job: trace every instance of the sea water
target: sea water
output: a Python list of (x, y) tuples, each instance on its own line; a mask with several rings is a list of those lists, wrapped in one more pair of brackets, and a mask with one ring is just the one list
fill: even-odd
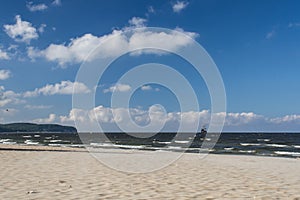
[(146, 133), (144, 133), (142, 138), (131, 136), (130, 134), (120, 133), (81, 133), (80, 135), (71, 133), (0, 133), (0, 144), (9, 144), (33, 146), (55, 146), (68, 147), (83, 148), (87, 146), (91, 148), (114, 148), (159, 151), (171, 151), (193, 153), (199, 153), (201, 149), (203, 142), (217, 142), (212, 148), (207, 150), (211, 153), (220, 154), (234, 154), (249, 155), (272, 156), (287, 157), (300, 158), (300, 133), (222, 133), (218, 139), (218, 134), (209, 134), (205, 137), (195, 137), (195, 134), (189, 133), (181, 133), (179, 138), (176, 133), (159, 133), (150, 137), (145, 137)]

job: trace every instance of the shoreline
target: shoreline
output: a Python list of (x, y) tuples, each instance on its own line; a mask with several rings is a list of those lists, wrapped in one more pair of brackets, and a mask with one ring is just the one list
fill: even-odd
[[(113, 151), (114, 152), (131, 152), (133, 151), (142, 153), (143, 152), (148, 153), (154, 151), (146, 150), (127, 149), (115, 148), (95, 148), (95, 151), (90, 151), (84, 147), (65, 147), (57, 146), (35, 145), (30, 145), (8, 144), (0, 144), (0, 152), (3, 151), (26, 151), (47, 152), (76, 152), (97, 153), (101, 153), (110, 152), (109, 150)], [(298, 157), (275, 156), (264, 155), (248, 154), (223, 153), (218, 153), (210, 152), (206, 154), (208, 155), (212, 155), (229, 156), (256, 157), (269, 158), (280, 158), (296, 160), (300, 160), (300, 158)], [(182, 152), (170, 151), (166, 151), (164, 152), (179, 154), (188, 154), (197, 155), (202, 153)]]

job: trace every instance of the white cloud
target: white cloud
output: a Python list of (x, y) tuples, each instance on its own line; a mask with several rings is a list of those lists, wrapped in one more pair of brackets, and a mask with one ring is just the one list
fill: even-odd
[[(47, 95), (64, 94), (83, 93), (89, 93), (90, 91), (85, 84), (77, 82), (65, 81), (61, 81), (60, 83), (52, 84), (48, 84), (45, 86), (41, 88), (37, 88), (33, 91), (28, 91), (24, 93), (23, 94), (24, 97), (34, 97), (40, 95), (44, 95), (49, 96)], [(75, 88), (76, 88), (76, 90), (72, 90)]]
[(276, 34), (275, 30), (271, 30), (273, 31), (267, 33), (266, 35), (266, 39), (272, 39), (275, 35)]
[(0, 60), (9, 60), (10, 58), (7, 52), (6, 52), (0, 48)]
[[(203, 126), (209, 126), (211, 118), (211, 114), (209, 110), (181, 112), (169, 112), (164, 114), (163, 110), (159, 107), (155, 105), (150, 107), (147, 111), (139, 108), (113, 108), (105, 107), (101, 105), (90, 110), (72, 109), (68, 116), (60, 116), (61, 123), (68, 123), (77, 120), (84, 124), (87, 124), (88, 130), (94, 122), (100, 122), (102, 127), (106, 127), (110, 130), (118, 131), (116, 124), (117, 123), (130, 127), (130, 122), (127, 117), (127, 112), (129, 112), (131, 116), (131, 120), (139, 125), (146, 125), (151, 122), (156, 126), (160, 126), (160, 122), (164, 121), (166, 125), (164, 131), (176, 131), (181, 121), (184, 130), (190, 130), (190, 127), (195, 127), (195, 125), (199, 125), (199, 129)], [(258, 128), (264, 127), (267, 129), (274, 130), (278, 127), (288, 124), (296, 124), (300, 125), (300, 115), (292, 115), (279, 118), (273, 118), (269, 119), (261, 115), (256, 114), (252, 112), (244, 112), (240, 113), (216, 113), (215, 117), (226, 117), (224, 128), (226, 132), (231, 130), (248, 131), (265, 131)], [(152, 116), (151, 120), (149, 116), (150, 111)]]
[(42, 53), (38, 50), (33, 47), (29, 46), (31, 47), (27, 47), (27, 55), (30, 59), (34, 61), (35, 59), (42, 56)]
[(278, 117), (270, 119), (270, 122), (277, 124), (284, 123), (295, 123), (300, 124), (300, 115), (292, 114), (294, 115), (287, 115), (283, 117)]
[(28, 43), (33, 39), (37, 39), (38, 37), (37, 31), (35, 27), (33, 27), (31, 23), (26, 21), (22, 21), (22, 20), (19, 14), (15, 17), (16, 21), (16, 24), (10, 25), (4, 25), (4, 30), (8, 35), (10, 37), (16, 41), (19, 42), (24, 42)]
[(138, 17), (134, 17), (128, 21), (131, 26), (134, 27), (138, 28), (145, 27), (145, 23), (148, 21), (146, 19)]
[(148, 90), (152, 90), (153, 88), (149, 85), (143, 85), (141, 88), (141, 90), (145, 91)]
[(226, 125), (231, 126), (240, 126), (242, 125), (251, 123), (257, 120), (265, 120), (263, 116), (262, 115), (258, 115), (252, 112), (247, 112), (249, 113), (243, 112), (241, 113), (227, 113), (226, 118)]
[(26, 4), (26, 8), (27, 7), (29, 11), (33, 12), (38, 11), (42, 11), (47, 9), (48, 7), (47, 5), (43, 4), (33, 4), (33, 2), (29, 2)]
[[(134, 32), (129, 36), (125, 34), (125, 29), (131, 28), (129, 27), (122, 30), (114, 30), (112, 33), (98, 37), (88, 33), (80, 37), (73, 38), (69, 44), (50, 44), (45, 50), (40, 50), (29, 47), (27, 53), (30, 58), (43, 57), (50, 61), (58, 62), (62, 66), (68, 63), (79, 63), (85, 61), (91, 61), (97, 58), (106, 58), (121, 54), (146, 45), (149, 46), (155, 46), (159, 48), (168, 48), (171, 50), (176, 50), (182, 47), (189, 45), (191, 41), (190, 39), (179, 34), (177, 31), (183, 32), (193, 38), (199, 36), (195, 33), (189, 32), (185, 32), (181, 29), (177, 29), (168, 33), (162, 32), (146, 31), (142, 29)], [(162, 54), (162, 51), (154, 50), (141, 50), (130, 55), (137, 55), (144, 53)], [(133, 18), (131, 23), (141, 27), (141, 19)], [(110, 44), (103, 42), (110, 39)], [(94, 50), (95, 50), (91, 56), (90, 53)], [(101, 44), (101, 48), (96, 48)]]
[[(100, 105), (99, 106), (87, 111), (85, 110), (73, 108), (67, 116), (60, 116), (61, 123), (65, 123), (72, 122), (75, 120), (81, 121), (80, 122), (87, 125), (87, 129), (91, 130), (93, 122), (98, 122), (106, 126), (110, 130), (116, 131), (116, 123), (121, 124), (125, 127), (131, 128), (131, 123), (127, 117), (127, 113), (129, 112), (133, 121), (140, 126), (144, 126), (150, 123), (155, 126), (152, 128), (160, 127), (161, 123), (165, 122), (167, 126), (166, 130), (170, 131), (175, 127), (179, 125), (180, 120), (182, 120), (183, 125), (187, 131), (191, 127), (196, 123), (199, 117), (201, 124), (207, 124), (209, 121), (210, 114), (208, 110), (204, 110), (199, 112), (192, 112), (194, 111), (179, 113), (181, 112), (175, 112), (165, 113), (161, 107), (157, 105), (150, 106), (148, 110), (144, 110), (136, 108), (111, 108)], [(151, 120), (150, 117), (150, 112), (151, 114)]]
[(54, 107), (51, 105), (26, 105), (24, 108), (31, 110), (35, 110), (38, 109), (36, 110), (44, 109), (48, 109)]
[(44, 123), (48, 124), (49, 123), (53, 123), (56, 119), (56, 115), (54, 114), (50, 114), (48, 118), (40, 118), (32, 120), (34, 123)]
[[(187, 129), (194, 126), (199, 121), (199, 130), (203, 125), (208, 127), (210, 123), (211, 114), (209, 110), (182, 112), (169, 112), (164, 115), (162, 110), (158, 106), (153, 106), (146, 110), (139, 108), (130, 108), (129, 110), (125, 108), (111, 108), (102, 106), (98, 106), (90, 110), (72, 109), (67, 116), (60, 116), (60, 123), (69, 123), (77, 120), (86, 125), (87, 130), (92, 131), (97, 131), (98, 127), (99, 126), (93, 127), (94, 122), (98, 122), (101, 123), (101, 127), (110, 131), (120, 131), (116, 125), (116, 122), (125, 125), (132, 123), (126, 117), (128, 110), (131, 116), (131, 120), (139, 125), (146, 125), (151, 122), (149, 115), (150, 110), (154, 111), (152, 116), (153, 124), (159, 126), (160, 122), (164, 120), (166, 127), (165, 131), (176, 131), (180, 122), (182, 122), (183, 127)], [(282, 117), (270, 118), (250, 112), (243, 112), (239, 113), (215, 113), (216, 117), (226, 117), (225, 123), (223, 131), (253, 131), (257, 132), (270, 131), (297, 131), (300, 127), (300, 115), (287, 115)]]
[(11, 77), (11, 72), (8, 70), (0, 70), (0, 80), (5, 80)]
[(104, 93), (113, 92), (127, 92), (131, 90), (131, 86), (126, 84), (116, 84), (108, 88), (103, 90)]
[(61, 0), (54, 0), (52, 3), (52, 5), (56, 6), (60, 6), (61, 4)]
[(13, 92), (15, 91), (8, 90), (4, 90), (6, 89), (2, 86), (0, 86), (0, 107), (7, 106), (5, 105), (12, 104), (18, 104), (26, 102), (18, 97), (22, 96), (20, 94)]
[(39, 32), (42, 33), (43, 33), (45, 28), (46, 28), (47, 25), (45, 24), (41, 24), (39, 28), (38, 29)]
[(181, 1), (177, 1), (172, 7), (174, 12), (179, 13), (188, 6), (189, 3), (187, 2)]
[(84, 122), (90, 119), (86, 118), (88, 117), (88, 111), (85, 111), (81, 109), (73, 108), (69, 113), (69, 115), (67, 116), (60, 116), (60, 120), (62, 123), (71, 122), (75, 122), (73, 121), (77, 120), (81, 122)]

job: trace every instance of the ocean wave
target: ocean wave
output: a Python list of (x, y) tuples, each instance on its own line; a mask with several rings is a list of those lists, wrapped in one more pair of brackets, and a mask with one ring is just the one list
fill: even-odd
[(287, 155), (296, 156), (300, 156), (300, 152), (292, 152), (280, 151), (276, 151), (273, 153), (280, 155)]
[(61, 147), (66, 147), (66, 145), (64, 144), (55, 143), (57, 144), (52, 143), (54, 144), (48, 144), (48, 146)]
[(26, 140), (23, 142), (27, 145), (38, 145), (40, 143), (38, 142), (34, 142), (30, 140)]
[(172, 149), (176, 150), (183, 149), (181, 147), (177, 146), (168, 146), (168, 149)]
[(226, 147), (223, 149), (229, 151), (235, 149), (232, 147)]
[(50, 143), (62, 142), (62, 140), (49, 140)]
[(17, 144), (17, 142), (13, 142), (12, 140), (12, 142), (8, 141), (1, 143), (3, 144), (12, 145), (13, 144)]
[(255, 153), (255, 150), (240, 150), (237, 152), (242, 153)]
[(173, 142), (180, 144), (185, 144), (190, 142), (191, 141), (186, 141), (176, 140)]
[(288, 147), (288, 145), (278, 144), (265, 144), (265, 146), (276, 147), (282, 148), (287, 147)]
[(263, 144), (257, 143), (240, 143), (241, 146), (260, 146)]
[(0, 143), (7, 142), (11, 140), (12, 139), (0, 139)]
[(170, 144), (172, 142), (166, 141), (167, 142), (157, 141), (153, 141), (153, 143), (162, 144)]
[(146, 147), (143, 145), (122, 145), (116, 144), (113, 146), (121, 148), (136, 149), (142, 149)]
[(267, 142), (272, 140), (270, 139), (257, 139), (257, 141), (264, 141)]
[(94, 146), (99, 147), (111, 147), (115, 146), (115, 144), (109, 143), (90, 143), (90, 145), (96, 147)]

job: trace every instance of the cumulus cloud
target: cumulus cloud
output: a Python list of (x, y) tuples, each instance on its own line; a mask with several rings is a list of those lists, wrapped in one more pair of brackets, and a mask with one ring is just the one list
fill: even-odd
[(243, 112), (241, 113), (227, 113), (226, 121), (226, 125), (231, 126), (239, 126), (244, 124), (248, 124), (256, 120), (261, 120), (265, 118), (261, 115), (258, 115), (252, 112), (247, 112), (249, 113)]
[[(41, 88), (37, 88), (33, 91), (28, 91), (23, 94), (24, 97), (34, 97), (40, 95), (44, 95), (46, 96), (58, 94), (64, 94), (83, 93), (89, 93), (90, 91), (85, 84), (78, 82), (64, 81), (59, 82), (61, 83), (52, 84), (48, 84), (45, 86)], [(75, 90), (74, 91), (74, 86), (77, 89)]]
[(37, 58), (42, 56), (42, 53), (38, 50), (31, 46), (29, 47), (27, 47), (27, 56), (33, 61)]
[[(189, 128), (199, 124), (198, 129), (201, 129), (202, 125), (207, 126), (211, 123), (211, 114), (209, 110), (178, 112), (169, 112), (165, 113), (160, 107), (155, 105), (150, 107), (147, 111), (139, 108), (110, 108), (101, 105), (90, 110), (85, 110), (74, 108), (69, 112), (69, 115), (59, 117), (61, 123), (69, 123), (79, 120), (82, 124), (86, 124), (86, 128), (90, 131), (97, 131), (97, 127), (93, 127), (93, 123), (96, 122), (100, 123), (102, 128), (107, 128), (107, 131), (120, 131), (115, 123), (121, 124), (125, 127), (130, 127), (131, 120), (135, 123), (141, 126), (144, 126), (150, 123), (150, 122), (159, 127), (162, 121), (166, 123), (163, 131), (176, 131), (181, 122), (185, 130), (192, 130)], [(259, 115), (252, 112), (230, 113), (215, 113), (215, 117), (225, 117), (224, 131), (250, 131), (283, 130), (281, 128), (287, 125), (300, 125), (300, 115), (289, 115), (282, 117), (272, 118), (268, 118), (262, 115)], [(127, 114), (129, 112), (132, 119), (128, 119)], [(91, 126), (96, 130), (90, 130)], [(151, 120), (150, 117), (150, 111), (151, 113)]]
[(15, 17), (16, 21), (16, 24), (10, 25), (6, 24), (5, 26), (4, 24), (4, 30), (7, 34), (7, 35), (13, 39), (18, 42), (24, 42), (28, 43), (33, 39), (37, 39), (38, 37), (37, 31), (35, 27), (33, 27), (31, 23), (26, 21), (22, 21), (20, 14)]
[(179, 13), (188, 6), (189, 3), (184, 1), (178, 1), (174, 4), (173, 4), (172, 8), (175, 13)]
[(0, 48), (0, 60), (9, 60), (10, 58), (7, 52), (3, 50)]
[[(190, 44), (191, 40), (190, 39), (179, 34), (177, 31), (183, 32), (193, 38), (197, 37), (197, 34), (192, 32), (185, 32), (181, 29), (177, 29), (168, 33), (164, 32), (147, 31), (143, 29), (135, 30), (132, 35), (125, 34), (125, 30), (129, 30), (130, 26), (122, 30), (114, 30), (109, 34), (101, 36), (96, 36), (88, 33), (80, 37), (74, 38), (67, 44), (50, 44), (46, 49), (42, 50), (35, 49), (32, 47), (28, 48), (27, 55), (31, 58), (43, 57), (50, 61), (58, 62), (62, 66), (68, 63), (79, 63), (85, 61), (91, 61), (97, 58), (108, 58), (139, 48), (146, 46), (149, 47), (154, 46), (158, 48), (168, 48), (171, 50), (176, 50)], [(142, 26), (145, 21), (141, 18), (132, 18), (130, 22), (132, 26)], [(162, 54), (162, 51), (152, 50), (142, 50), (132, 55), (138, 55), (142, 53)], [(105, 43), (106, 39), (110, 41), (110, 43)], [(100, 44), (102, 48), (97, 48)], [(92, 55), (90, 53), (95, 50)]]
[(141, 90), (145, 91), (148, 90), (152, 90), (153, 88), (149, 85), (143, 85), (141, 88)]
[[(77, 120), (87, 125), (87, 129), (91, 131), (97, 131), (89, 129), (92, 127), (91, 123), (98, 122), (102, 124), (110, 130), (116, 131), (117, 129), (116, 123), (121, 124), (127, 128), (132, 128), (130, 119), (128, 119), (127, 114), (129, 112), (131, 116), (131, 120), (139, 126), (143, 126), (148, 125), (151, 121), (153, 128), (160, 127), (161, 123), (164, 122), (166, 123), (165, 131), (171, 131), (178, 126), (181, 120), (186, 130), (189, 130), (189, 127), (193, 127), (194, 124), (198, 122), (199, 117), (201, 124), (206, 124), (209, 122), (210, 114), (208, 110), (204, 110), (199, 112), (173, 112), (165, 113), (164, 109), (157, 105), (150, 106), (147, 110), (136, 108), (109, 108), (101, 105), (90, 110), (86, 110), (74, 108), (70, 111), (69, 115), (64, 116), (60, 116), (61, 123), (69, 123)], [(132, 129), (133, 132), (136, 131)]]
[(116, 84), (108, 88), (103, 90), (104, 93), (113, 92), (127, 92), (131, 90), (131, 86), (127, 84), (123, 84), (117, 83), (119, 84)]
[(271, 117), (270, 122), (277, 124), (284, 123), (295, 123), (300, 124), (300, 115), (292, 114), (294, 115), (288, 115), (281, 117), (272, 118)]
[(17, 104), (24, 103), (25, 101), (20, 99), (21, 95), (10, 90), (5, 90), (4, 86), (0, 86), (0, 107), (7, 106), (5, 105), (12, 104)]
[(48, 7), (47, 5), (43, 4), (33, 4), (33, 2), (29, 2), (26, 4), (26, 8), (27, 7), (29, 11), (33, 12), (38, 11), (42, 11), (47, 9)]
[(45, 24), (41, 24), (39, 28), (38, 29), (39, 32), (42, 33), (43, 33), (45, 28), (46, 28), (47, 25)]
[(138, 17), (134, 17), (128, 21), (130, 25), (137, 28), (144, 27), (145, 27), (145, 23), (148, 21), (146, 19)]
[(48, 124), (49, 123), (53, 123), (56, 119), (56, 115), (54, 114), (50, 114), (49, 117), (45, 118), (40, 118), (32, 120), (34, 123), (40, 123), (38, 124), (42, 123), (40, 124), (44, 123)]
[(142, 87), (141, 85), (141, 90), (144, 91), (149, 91), (153, 90), (157, 92), (161, 90), (158, 88), (154, 88), (150, 85), (143, 85)]
[(0, 70), (0, 80), (5, 80), (11, 77), (11, 72), (8, 70)]

